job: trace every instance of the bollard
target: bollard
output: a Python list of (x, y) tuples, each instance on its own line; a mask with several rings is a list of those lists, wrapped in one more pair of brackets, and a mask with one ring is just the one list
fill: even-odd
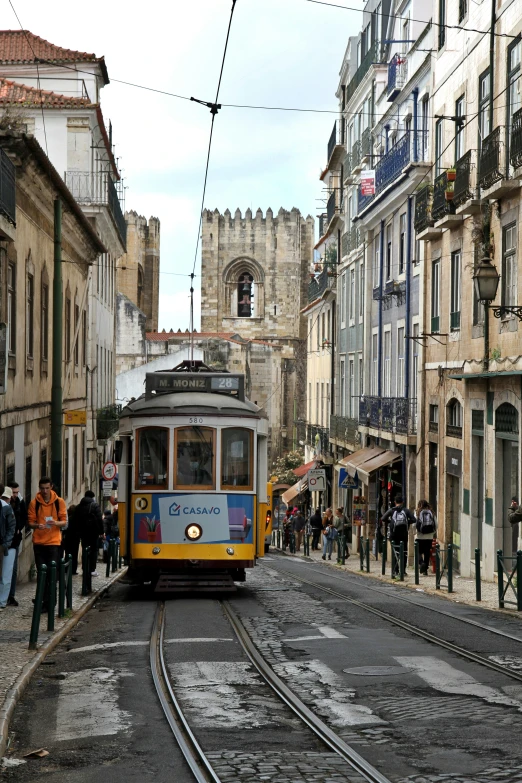
[(62, 619), (65, 615), (66, 580), (67, 579), (66, 572), (66, 562), (65, 558), (61, 558), (59, 566), (59, 589), (58, 612), (58, 617)]
[(360, 571), (364, 571), (364, 539), (365, 538), (361, 537), (359, 543), (359, 549), (360, 567)]
[(404, 565), (404, 542), (402, 541), (400, 542), (399, 553), (400, 558), (399, 567), (399, 575), (400, 581), (404, 581), (404, 576), (405, 572)]
[(447, 573), (448, 593), (453, 593), (453, 546), (450, 542), (447, 547), (447, 558), (446, 562), (447, 566)]
[(47, 571), (46, 565), (42, 565), (37, 574), (37, 585), (30, 633), (29, 650), (36, 650), (41, 616), (43, 599), (46, 587)]
[(517, 596), (517, 610), (522, 612), (522, 551), (518, 550), (516, 556), (516, 564), (517, 586), (516, 592)]
[(56, 561), (51, 561), (50, 568), (49, 593), (47, 631), (55, 631), (55, 617), (56, 595), (57, 569)]
[(477, 603), (481, 601), (481, 570), (480, 553), (480, 549), (476, 547), (475, 552), (475, 579), (476, 599)]
[(368, 574), (370, 571), (370, 540), (368, 537), (366, 540), (366, 570)]
[(107, 551), (106, 549), (107, 559), (105, 573), (106, 578), (110, 577), (111, 561), (111, 547), (112, 539), (108, 539), (110, 540), (107, 543)]
[(92, 579), (90, 567), (90, 547), (86, 547), (84, 552), (82, 552), (82, 595), (88, 595), (92, 590)]
[(415, 539), (414, 544), (414, 569), (415, 585), (420, 585), (419, 570), (419, 541)]
[(66, 594), (67, 608), (71, 610), (73, 606), (73, 593), (72, 589), (73, 585), (72, 576), (73, 578), (72, 567), (72, 556), (73, 555), (69, 554), (67, 559), (68, 559), (67, 582)]
[(393, 541), (390, 541), (391, 564), (391, 573), (392, 579), (395, 578), (395, 574), (396, 562), (397, 557), (395, 547)]
[(279, 527), (277, 530), (277, 548), (280, 549), (281, 549), (281, 533)]
[(440, 565), (441, 567), (440, 558), (440, 546), (441, 545), (437, 544), (435, 550), (436, 572), (436, 590), (440, 589), (441, 574)]
[(291, 554), (295, 554), (296, 553), (295, 534), (294, 532), (291, 532), (289, 537), (289, 541), (290, 547), (289, 545), (289, 550)]
[(500, 548), (497, 552), (497, 580), (498, 590), (499, 608), (504, 608), (503, 591), (503, 566), (502, 559), (503, 553)]
[(341, 565), (345, 565), (346, 561), (346, 537), (343, 532), (340, 538), (341, 544)]
[(385, 577), (386, 570), (387, 548), (387, 540), (385, 537), (383, 540), (382, 557), (381, 561), (382, 565), (381, 572), (383, 577), (384, 575)]
[(112, 573), (115, 573), (117, 570), (118, 547), (118, 542), (116, 538), (110, 540), (114, 542), (113, 544), (112, 557)]
[(123, 562), (123, 558), (121, 552), (120, 538), (117, 538), (118, 552), (118, 569), (121, 570)]

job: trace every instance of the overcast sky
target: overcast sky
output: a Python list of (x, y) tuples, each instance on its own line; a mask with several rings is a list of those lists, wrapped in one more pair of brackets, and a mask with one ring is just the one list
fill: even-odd
[[(189, 278), (167, 273), (189, 274), (194, 260), (210, 121), (207, 107), (112, 82), (102, 90), (102, 108), (106, 119), (113, 123), (113, 137), (127, 187), (126, 208), (161, 219), (160, 329), (187, 329)], [(89, 4), (75, 5), (69, 0), (12, 0), (24, 27), (58, 45), (105, 56), (110, 77), (213, 102), (232, 0), (150, 0), (138, 3), (133, 0), (89, 0)], [(358, 34), (362, 13), (329, 8), (300, 0), (237, 0), (219, 102), (335, 110), (339, 71), (349, 35)], [(336, 115), (223, 108), (216, 117), (205, 206), (212, 209), (260, 209), (299, 208), (303, 214), (316, 216), (322, 194), (319, 173), (326, 160), (326, 145)], [(7, 0), (3, 0), (3, 29), (17, 29), (17, 22)], [(349, 4), (362, 7), (360, 0)]]

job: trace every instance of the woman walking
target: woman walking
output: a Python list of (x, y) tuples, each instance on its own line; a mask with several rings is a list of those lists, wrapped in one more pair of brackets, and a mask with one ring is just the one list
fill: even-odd
[(436, 520), (430, 505), (427, 500), (420, 500), (416, 510), (416, 539), (418, 542), (420, 573), (424, 575), (428, 574), (432, 543), (433, 539), (436, 535)]

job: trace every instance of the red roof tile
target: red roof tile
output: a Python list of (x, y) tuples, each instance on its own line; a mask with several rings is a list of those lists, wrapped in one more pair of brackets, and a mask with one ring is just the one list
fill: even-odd
[(57, 46), (35, 35), (29, 31), (19, 30), (0, 30), (0, 62), (4, 64), (23, 63), (35, 63), (35, 58), (57, 62), (97, 62), (103, 59), (92, 53), (81, 52)]
[(34, 105), (42, 105), (47, 108), (78, 107), (93, 107), (88, 98), (71, 97), (48, 91), (26, 86), (0, 77), (0, 104), (15, 104), (27, 106)]

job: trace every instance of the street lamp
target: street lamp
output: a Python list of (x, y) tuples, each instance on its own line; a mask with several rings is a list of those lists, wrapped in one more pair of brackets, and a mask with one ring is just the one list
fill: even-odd
[[(497, 292), (500, 277), (496, 268), (489, 258), (485, 257), (480, 262), (476, 270), (474, 277), (475, 290), (477, 295), (478, 300), (484, 303), (484, 350), (483, 369), (487, 372), (489, 368), (489, 315), (490, 303), (495, 299)], [(492, 308), (495, 317), (500, 317), (502, 308)]]

